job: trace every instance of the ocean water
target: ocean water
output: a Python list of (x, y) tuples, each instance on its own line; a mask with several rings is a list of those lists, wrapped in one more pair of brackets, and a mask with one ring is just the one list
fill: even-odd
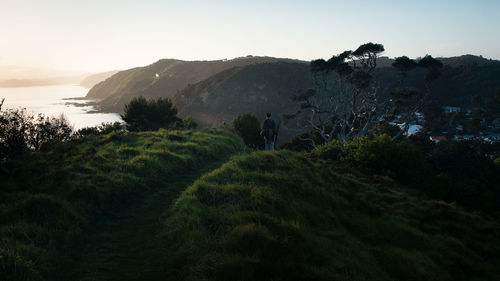
[(88, 100), (63, 100), (66, 98), (78, 98), (85, 97), (89, 89), (76, 85), (57, 85), (55, 86), (25, 87), (21, 88), (0, 88), (0, 99), (5, 98), (2, 110), (16, 108), (25, 108), (29, 111), (35, 113), (42, 113), (48, 116), (57, 116), (64, 114), (69, 121), (74, 127), (75, 130), (85, 127), (98, 125), (104, 122), (109, 122), (122, 121), (119, 115), (114, 113), (88, 113), (95, 109), (91, 106), (77, 106), (74, 104), (85, 104)]

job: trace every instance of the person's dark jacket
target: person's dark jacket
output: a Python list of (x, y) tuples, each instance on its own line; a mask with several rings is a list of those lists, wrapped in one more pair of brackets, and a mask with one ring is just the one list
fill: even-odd
[(276, 127), (274, 120), (267, 118), (263, 123), (262, 128), (261, 135), (268, 140), (273, 140), (277, 132)]

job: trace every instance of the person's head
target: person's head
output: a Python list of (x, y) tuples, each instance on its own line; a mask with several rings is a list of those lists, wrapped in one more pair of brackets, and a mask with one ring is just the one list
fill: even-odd
[(271, 113), (266, 113), (266, 117), (269, 118), (271, 117)]

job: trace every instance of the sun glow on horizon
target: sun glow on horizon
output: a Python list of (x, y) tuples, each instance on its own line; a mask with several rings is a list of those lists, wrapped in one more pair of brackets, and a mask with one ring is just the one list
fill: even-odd
[[(23, 0), (1, 3), (0, 22), (3, 39), (0, 48), (0, 66), (17, 65), (77, 72), (98, 72), (147, 65), (166, 57), (187, 60), (210, 60), (239, 57), (248, 55), (269, 56), (307, 60), (329, 57), (344, 50), (351, 49), (370, 41), (384, 44), (387, 56), (392, 57), (403, 55), (414, 57), (430, 54), (434, 56), (455, 56), (467, 54), (481, 55), (487, 58), (500, 59), (500, 35), (497, 29), (500, 24), (500, 18), (496, 15), (500, 9), (500, 1), (482, 0), (473, 2), (448, 0), (434, 1), (427, 0), (412, 4), (405, 1), (382, 0), (375, 3), (358, 0), (347, 3), (339, 1), (248, 1), (235, 3), (221, 0), (208, 2), (202, 1), (70, 1), (50, 0), (46, 1)], [(360, 7), (354, 16), (351, 11), (353, 6)]]

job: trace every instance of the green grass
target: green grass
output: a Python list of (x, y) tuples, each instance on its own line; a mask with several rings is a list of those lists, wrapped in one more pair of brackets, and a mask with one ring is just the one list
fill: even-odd
[[(49, 151), (33, 153), (19, 159), (0, 163), (0, 280), (78, 280), (82, 281), (149, 280), (500, 280), (500, 227), (498, 220), (478, 212), (468, 212), (458, 205), (433, 200), (383, 175), (366, 176), (348, 166), (289, 151), (241, 153), (245, 148), (242, 141), (227, 131), (217, 130), (160, 132), (111, 134), (58, 145)], [(234, 154), (241, 154), (222, 164), (218, 166)]]
[(87, 247), (88, 236), (96, 232), (96, 227), (101, 221), (112, 220), (125, 210), (144, 203), (144, 198), (153, 193), (167, 189), (174, 184), (175, 178), (185, 174), (193, 174), (242, 150), (244, 146), (241, 140), (227, 132), (219, 130), (205, 130), (201, 132), (175, 131), (171, 132), (161, 130), (157, 132), (129, 133), (125, 134), (113, 133), (108, 135), (83, 139), (76, 142), (60, 144), (49, 151), (33, 153), (19, 159), (0, 163), (0, 280), (62, 280), (73, 265), (72, 261), (81, 259), (81, 251)]
[(363, 178), (321, 160), (312, 161), (302, 154), (284, 151), (280, 152), (258, 152), (233, 158), (219, 169), (210, 172), (197, 181), (181, 195), (170, 212), (162, 231), (163, 253), (162, 262), (169, 272), (169, 280), (499, 280), (500, 276), (500, 229), (498, 221), (478, 213), (470, 213), (455, 205), (419, 197), (386, 177)]

